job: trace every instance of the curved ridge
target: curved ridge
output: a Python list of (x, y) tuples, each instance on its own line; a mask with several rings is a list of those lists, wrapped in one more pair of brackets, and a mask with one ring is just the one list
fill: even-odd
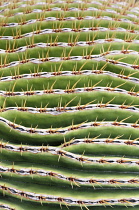
[(0, 173), (5, 174), (3, 173), (8, 173), (17, 174), (23, 176), (36, 175), (42, 177), (40, 176), (47, 177), (52, 177), (65, 181), (69, 182), (73, 188), (73, 185), (77, 185), (78, 187), (78, 184), (85, 185), (93, 185), (93, 187), (98, 184), (99, 185), (122, 185), (129, 184), (133, 186), (135, 184), (139, 184), (139, 180), (138, 178), (122, 179), (115, 179), (111, 178), (107, 179), (99, 178), (85, 178), (70, 176), (66, 176), (60, 173), (58, 173), (51, 171), (47, 171), (40, 169), (39, 170), (33, 169), (32, 168), (28, 169), (23, 168), (19, 169), (11, 168), (0, 166)]
[(21, 92), (5, 91), (0, 91), (0, 96), (8, 97), (21, 96), (29, 96), (29, 97), (34, 95), (38, 95), (40, 96), (46, 94), (59, 94), (57, 95), (66, 94), (70, 94), (77, 93), (77, 94), (81, 93), (97, 91), (112, 92), (117, 93), (124, 94), (136, 97), (139, 97), (139, 93), (137, 92), (128, 91), (126, 90), (115, 87), (103, 87), (95, 86), (97, 87), (92, 86), (94, 87), (79, 88), (65, 89), (49, 89), (43, 90), (29, 91)]
[(80, 76), (87, 75), (85, 76), (92, 75), (107, 75), (113, 78), (118, 78), (131, 82), (139, 84), (139, 78), (135, 77), (130, 77), (130, 76), (138, 73), (139, 72), (135, 72), (128, 75), (125, 75), (121, 73), (117, 74), (110, 71), (105, 71), (101, 69), (99, 70), (89, 70), (71, 71), (66, 71), (44, 72), (40, 72), (34, 73), (36, 72), (29, 74), (23, 74), (12, 76), (2, 77), (0, 78), (0, 82), (4, 82), (17, 80), (22, 79), (42, 78), (49, 78), (59, 76)]
[[(111, 122), (104, 121), (100, 122), (90, 122), (88, 123), (84, 122), (80, 124), (76, 125), (74, 125), (63, 128), (51, 129), (53, 128), (47, 129), (39, 129), (30, 127), (30, 128), (23, 126), (19, 125), (8, 120), (2, 117), (0, 117), (0, 122), (1, 122), (15, 130), (22, 133), (36, 134), (43, 135), (61, 134), (63, 135), (71, 131), (75, 131), (75, 130), (88, 128), (95, 127), (119, 127), (128, 128), (139, 129), (139, 124), (136, 123), (136, 122), (132, 124), (130, 123), (124, 123), (123, 120), (119, 122), (115, 121)], [(128, 119), (130, 117), (129, 115)]]
[(126, 39), (128, 40), (124, 39), (126, 40), (115, 38), (107, 38), (109, 39), (105, 38), (107, 39), (98, 39), (91, 41), (87, 41), (71, 42), (58, 42), (46, 43), (40, 42), (42, 43), (36, 43), (29, 45), (18, 47), (20, 48), (10, 49), (10, 48), (6, 50), (2, 49), (0, 49), (0, 54), (8, 53), (10, 54), (24, 52), (29, 49), (34, 49), (36, 47), (42, 48), (53, 47), (64, 47), (62, 48), (69, 47), (78, 46), (79, 48), (79, 46), (83, 47), (92, 45), (97, 44), (111, 43), (116, 42), (121, 43), (125, 42), (123, 43), (128, 43), (139, 44), (139, 40), (134, 40)]
[[(59, 157), (58, 159), (61, 157), (67, 158), (73, 161), (75, 161), (86, 164), (110, 164), (110, 165), (114, 164), (129, 165), (134, 166), (139, 165), (139, 163), (138, 159), (120, 158), (112, 158), (92, 157), (88, 157), (83, 155), (79, 155), (69, 152), (66, 151), (62, 149), (57, 147), (45, 146), (38, 147), (28, 146), (19, 146), (11, 145), (1, 144), (1, 148), (4, 149), (14, 152), (18, 152), (20, 153), (27, 152), (35, 154), (42, 153), (48, 153), (52, 155), (56, 155)], [(3, 145), (4, 147), (4, 148), (2, 147)]]
[(109, 102), (105, 104), (101, 103), (85, 105), (76, 106), (68, 107), (59, 107), (49, 108), (45, 108), (39, 107), (41, 108), (27, 107), (8, 107), (2, 108), (1, 107), (0, 112), (13, 111), (29, 112), (32, 113), (42, 113), (54, 115), (59, 115), (63, 113), (71, 113), (86, 110), (91, 110), (103, 108), (106, 109), (118, 110), (118, 109), (122, 110), (126, 110), (132, 112), (139, 112), (139, 108), (134, 107), (136, 106), (127, 105), (121, 104), (123, 105), (111, 104)]
[(107, 207), (107, 205), (124, 204), (129, 204), (135, 205), (139, 204), (139, 198), (133, 198), (113, 199), (97, 199), (91, 200), (85, 199), (87, 200), (81, 200), (70, 197), (61, 197), (49, 195), (43, 194), (38, 194), (30, 192), (26, 192), (18, 189), (12, 188), (14, 187), (9, 187), (5, 185), (0, 185), (0, 188), (1, 190), (14, 195), (27, 199), (34, 200), (40, 202), (54, 202), (62, 204), (67, 206), (70, 205), (89, 206), (87, 205), (93, 206), (105, 204)]
[[(59, 147), (61, 148), (65, 148), (72, 145), (88, 144), (108, 144), (112, 145), (110, 144), (123, 145), (134, 146), (138, 147), (139, 145), (139, 141), (136, 140), (139, 138), (132, 140), (128, 139), (128, 140), (123, 139), (119, 139), (118, 135), (116, 138), (109, 138), (111, 137), (105, 138), (96, 138), (98, 137), (93, 138), (77, 139), (76, 139), (66, 142)], [(3, 145), (4, 147), (4, 144)]]
[[(114, 18), (107, 16), (99, 16), (101, 17), (93, 16), (83, 16), (77, 17), (71, 16), (62, 18), (58, 18), (54, 17), (50, 16), (52, 17), (48, 17), (41, 19), (43, 18), (37, 19), (31, 19), (20, 23), (15, 22), (9, 23), (1, 23), (1, 27), (5, 28), (16, 27), (23, 25), (25, 26), (33, 24), (39, 22), (47, 22), (60, 21), (64, 22), (62, 21), (78, 21), (89, 20), (87, 21), (92, 20), (101, 20), (112, 21), (116, 21), (116, 18)], [(123, 18), (117, 18), (118, 22), (128, 23), (133, 24), (137, 23), (136, 22)]]
[(121, 54), (126, 55), (124, 54), (133, 55), (139, 55), (139, 52), (132, 50), (114, 50), (112, 51), (111, 51), (99, 54), (93, 55), (95, 54), (90, 54), (85, 56), (81, 56), (75, 55), (76, 56), (58, 57), (53, 57), (35, 58), (29, 58), (22, 60), (14, 61), (10, 63), (5, 63), (0, 65), (0, 68), (8, 68), (17, 66), (26, 64), (27, 63), (39, 64), (49, 62), (53, 62), (70, 61), (75, 61), (90, 60), (94, 60), (99, 62), (102, 61), (112, 64), (117, 65), (123, 67), (134, 69), (139, 69), (139, 65), (133, 65), (128, 63), (122, 62), (116, 61), (118, 60), (108, 59), (107, 56), (110, 55), (116, 55)]
[[(13, 16), (26, 14), (35, 13), (40, 13), (46, 11), (44, 12), (59, 11), (66, 11), (64, 12), (69, 11), (93, 11), (97, 12), (102, 11), (98, 8), (94, 7), (81, 8), (81, 9), (76, 7), (72, 7), (72, 8), (69, 7), (65, 9), (66, 8), (58, 7), (50, 7), (52, 8), (44, 9), (43, 10), (39, 8), (39, 9), (30, 10), (25, 12), (14, 13), (14, 14), (10, 16)], [(119, 13), (119, 12), (115, 10), (118, 9), (122, 9), (122, 6), (124, 5), (120, 5), (119, 2), (116, 2), (116, 5), (115, 3), (111, 5), (112, 9), (108, 8), (103, 10), (104, 11), (111, 14), (111, 13), (116, 14), (118, 14), (125, 17), (132, 18), (138, 18), (138, 16), (134, 14), (137, 10), (133, 8), (130, 13), (129, 12), (126, 16), (126, 14), (123, 15)], [(99, 4), (99, 2), (93, 1), (94, 4)], [(0, 12), (1, 13), (5, 11), (3, 8)], [(2, 17), (5, 17), (3, 14)], [(60, 2), (62, 2), (61, 0)]]
[(17, 40), (24, 38), (31, 37), (35, 35), (49, 34), (60, 33), (65, 33), (76, 32), (74, 33), (81, 32), (89, 32), (93, 31), (98, 32), (106, 32), (110, 31), (115, 32), (128, 32), (132, 34), (137, 34), (138, 36), (139, 32), (138, 30), (130, 30), (119, 27), (120, 28), (113, 28), (97, 27), (91, 27), (89, 28), (62, 28), (56, 29), (58, 28), (52, 29), (45, 29), (32, 32), (23, 34), (22, 35), (12, 36), (0, 36), (0, 40), (12, 40), (19, 39)]

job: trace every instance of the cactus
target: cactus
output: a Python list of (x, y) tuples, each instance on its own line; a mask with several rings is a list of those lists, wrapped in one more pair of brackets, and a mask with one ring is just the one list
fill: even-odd
[(93, 1), (89, 0), (81, 1), (64, 0), (60, 1), (48, 0), (10, 0), (12, 1), (2, 0), (0, 4), (0, 152), (0, 209), (15, 210), (58, 210), (63, 209), (80, 210), (125, 209), (139, 209), (139, 130), (139, 63), (138, 59), (139, 49), (139, 1), (131, 0), (122, 1), (118, 0), (99, 0)]

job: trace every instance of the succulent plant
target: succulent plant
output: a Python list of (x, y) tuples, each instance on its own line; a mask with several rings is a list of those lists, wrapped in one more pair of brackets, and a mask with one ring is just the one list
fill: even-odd
[(0, 152), (0, 209), (14, 210), (56, 210), (60, 209), (81, 210), (90, 210), (115, 209), (120, 210), (129, 209), (139, 209), (139, 119), (139, 5), (138, 1), (130, 0), (123, 1), (119, 0), (98, 0), (94, 1), (88, 0), (57, 0), (9, 0), (1, 0), (0, 5)]

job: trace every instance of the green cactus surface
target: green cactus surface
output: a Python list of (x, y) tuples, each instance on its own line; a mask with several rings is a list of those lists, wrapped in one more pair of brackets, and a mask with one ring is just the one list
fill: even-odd
[(126, 210), (139, 210), (139, 2), (135, 0), (34, 0), (0, 0), (0, 7), (0, 209), (13, 210), (102, 210)]

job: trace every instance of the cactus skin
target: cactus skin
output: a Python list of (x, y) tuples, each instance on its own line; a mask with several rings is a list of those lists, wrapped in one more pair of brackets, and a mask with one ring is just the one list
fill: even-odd
[(17, 210), (58, 210), (63, 209), (80, 210), (125, 209), (139, 209), (139, 161), (139, 64), (138, 58), (139, 54), (139, 3), (133, 0), (119, 1), (112, 0), (86, 1), (65, 1), (42, 0), (42, 4), (39, 0), (15, 0), (11, 1), (1, 0), (0, 5), (0, 151), (0, 209)]

